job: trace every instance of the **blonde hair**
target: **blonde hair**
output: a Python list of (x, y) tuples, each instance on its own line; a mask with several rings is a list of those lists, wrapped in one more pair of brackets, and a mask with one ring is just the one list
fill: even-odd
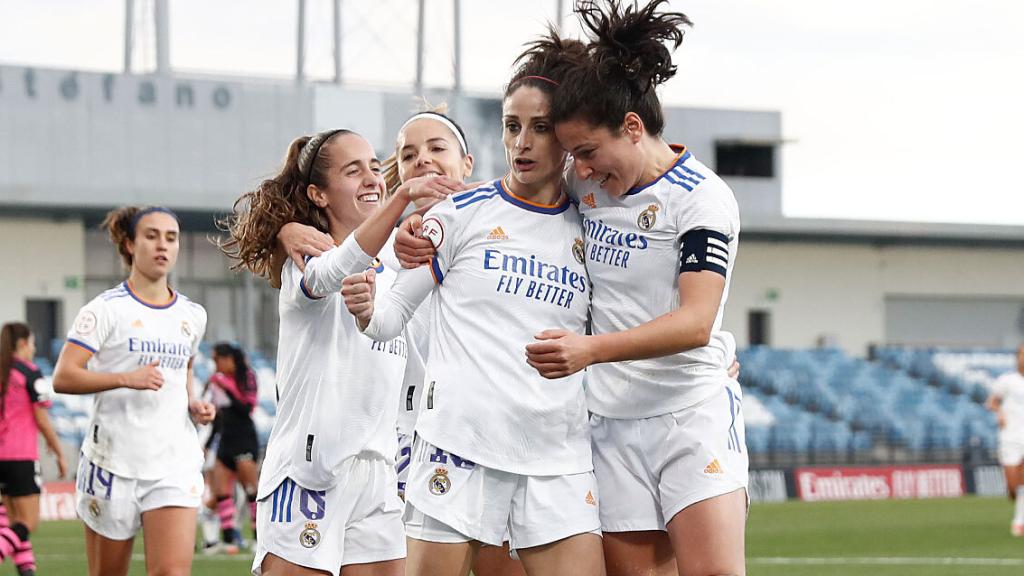
[[(388, 198), (392, 195), (402, 183), (399, 174), (399, 151), (397, 147), (400, 132), (396, 139), (395, 152), (382, 163), (382, 173), (386, 186)], [(461, 130), (457, 123), (447, 116), (448, 108), (448, 104), (443, 102), (436, 106), (431, 106), (426, 100), (421, 98), (419, 101), (419, 109), (414, 111), (413, 116), (426, 112), (442, 115), (451, 122), (457, 129)], [(460, 152), (464, 157), (469, 153), (463, 148)]]

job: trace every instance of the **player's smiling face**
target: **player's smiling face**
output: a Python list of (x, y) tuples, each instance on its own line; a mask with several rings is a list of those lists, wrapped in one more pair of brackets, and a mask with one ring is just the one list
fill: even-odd
[(377, 158), (374, 149), (366, 139), (356, 134), (344, 134), (334, 138), (326, 147), (329, 165), (326, 171), (327, 177), (326, 190), (311, 185), (308, 192), (311, 199), (315, 204), (326, 211), (332, 227), (338, 225), (349, 231), (356, 229), (378, 206), (384, 194), (384, 184), (381, 172), (381, 164)]
[(503, 141), (506, 158), (513, 179), (525, 185), (537, 185), (555, 178), (560, 178), (566, 156), (556, 138), (552, 123), (549, 120), (549, 98), (542, 90), (531, 86), (524, 86), (517, 89), (503, 100)]
[(163, 212), (153, 212), (142, 217), (136, 225), (135, 236), (129, 244), (128, 248), (132, 255), (132, 268), (151, 280), (155, 280), (168, 275), (175, 265), (179, 251), (179, 239), (180, 231), (178, 221), (172, 216)]
[(421, 118), (410, 123), (400, 132), (397, 141), (398, 169), (399, 179), (403, 182), (411, 178), (429, 175), (444, 175), (463, 182), (470, 176), (473, 164), (472, 155), (463, 156), (461, 147), (456, 137), (448, 127), (439, 121), (426, 118)]
[(643, 171), (644, 159), (636, 141), (625, 132), (613, 131), (603, 126), (595, 126), (584, 120), (578, 118), (557, 124), (556, 131), (559, 140), (567, 152), (573, 155), (576, 174), (580, 179), (589, 180), (598, 184), (612, 197), (620, 196), (636, 185), (642, 184), (641, 179)]

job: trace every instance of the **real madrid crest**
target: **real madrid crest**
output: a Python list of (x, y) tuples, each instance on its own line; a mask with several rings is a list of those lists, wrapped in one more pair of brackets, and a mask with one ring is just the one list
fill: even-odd
[(574, 257), (577, 262), (584, 265), (585, 255), (585, 248), (583, 239), (578, 237), (575, 240), (571, 250)]
[(637, 222), (638, 227), (645, 231), (650, 231), (654, 226), (656, 222), (656, 214), (659, 209), (658, 205), (652, 204), (647, 207), (647, 209), (640, 213)]
[(441, 467), (435, 468), (435, 474), (429, 479), (429, 489), (432, 494), (441, 496), (445, 494), (451, 489), (451, 482), (448, 476), (448, 470)]
[(192, 334), (191, 328), (187, 321), (183, 320), (181, 323), (181, 331), (182, 335), (188, 338), (191, 338)]
[(317, 529), (317, 524), (313, 522), (307, 522), (304, 529), (299, 536), (299, 541), (302, 546), (306, 548), (313, 548), (317, 546), (321, 539), (321, 535)]
[(101, 508), (99, 502), (95, 499), (91, 499), (89, 503), (88, 508), (90, 513), (94, 518), (98, 518), (101, 514)]

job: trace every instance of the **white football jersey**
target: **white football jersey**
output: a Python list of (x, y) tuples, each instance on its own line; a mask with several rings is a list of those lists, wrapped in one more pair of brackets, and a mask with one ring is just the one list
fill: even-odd
[(720, 390), (726, 367), (733, 361), (727, 339), (720, 329), (738, 244), (740, 221), (736, 200), (729, 186), (685, 149), (678, 148), (679, 153), (672, 167), (655, 180), (613, 199), (594, 182), (577, 179), (570, 160), (565, 176), (584, 220), (586, 265), (593, 284), (592, 305), (592, 329), (594, 334), (612, 333), (633, 328), (679, 308), (678, 279), (682, 270), (713, 270), (727, 279), (709, 346), (657, 358), (592, 365), (588, 379), (588, 408), (595, 413), (608, 418), (645, 418), (674, 412), (696, 404)]
[(559, 328), (582, 334), (585, 329), (590, 289), (582, 254), (583, 243), (577, 210), (567, 199), (552, 207), (532, 204), (507, 192), (498, 180), (469, 191), (456, 194), (436, 205), (424, 218), (424, 236), (432, 240), (438, 252), (429, 269), (402, 270), (383, 307), (379, 304), (365, 333), (378, 337), (389, 337), (402, 327), (431, 291), (430, 342), (416, 432), (434, 446), (484, 466), (518, 474), (535, 475), (571, 474), (592, 470), (586, 406), (581, 373), (557, 380), (544, 379), (525, 360), (525, 348), (542, 329)]
[[(431, 310), (429, 295), (426, 300), (419, 306), (406, 326), (406, 331), (408, 354), (404, 378), (398, 400), (398, 413), (397, 430), (399, 434), (409, 436), (413, 435), (422, 397), (425, 363), (429, 348), (429, 337)], [(396, 270), (402, 269), (394, 250), (395, 233), (392, 234), (378, 256), (387, 267)]]
[(992, 393), (1001, 400), (1001, 410), (1006, 425), (999, 431), (999, 437), (1002, 442), (1024, 443), (1024, 376), (1017, 370), (1002, 375), (993, 382)]
[(180, 472), (185, 474), (198, 472), (202, 463), (202, 452), (188, 408), (187, 381), (190, 361), (196, 353), (206, 328), (207, 316), (205, 309), (177, 292), (168, 304), (154, 305), (141, 300), (125, 281), (99, 295), (80, 310), (67, 336), (69, 342), (93, 353), (86, 366), (90, 371), (106, 373), (130, 372), (157, 361), (165, 382), (159, 390), (112, 389), (94, 394), (94, 411), (81, 451), (96, 465), (119, 476), (147, 480), (162, 479)]
[[(267, 497), (287, 477), (308, 490), (327, 490), (338, 483), (337, 471), (351, 456), (379, 457), (393, 464), (396, 448), (396, 402), (406, 362), (406, 338), (401, 334), (388, 342), (376, 342), (359, 333), (340, 293), (341, 280), (354, 269), (366, 269), (365, 262), (352, 260), (353, 252), (338, 247), (307, 261), (304, 275), (291, 260), (284, 265), (279, 302), (280, 320), (277, 371), (279, 406), (260, 475), (258, 498)], [(381, 264), (377, 269), (377, 289), (385, 293), (396, 275)]]

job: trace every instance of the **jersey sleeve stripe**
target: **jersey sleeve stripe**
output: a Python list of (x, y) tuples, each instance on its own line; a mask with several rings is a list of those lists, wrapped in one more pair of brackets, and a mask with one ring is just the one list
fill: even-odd
[(476, 195), (469, 199), (464, 202), (455, 204), (456, 210), (464, 208), (474, 203), (492, 198), (498, 195), (498, 191), (494, 190), (487, 193), (486, 194)]
[(496, 190), (493, 185), (487, 185), (465, 192), (452, 196), (453, 202), (460, 202), (482, 192), (492, 192)]
[(678, 178), (674, 173), (670, 173), (665, 176), (668, 181), (674, 184), (678, 185), (682, 187), (688, 191), (693, 191), (693, 185), (688, 182)]
[(73, 344), (82, 348), (86, 350), (92, 354), (96, 354), (97, 350), (92, 347), (84, 342), (80, 340), (73, 338), (69, 338), (67, 341), (68, 343)]
[(324, 297), (318, 296), (314, 296), (307, 288), (304, 281), (304, 278), (300, 278), (299, 285), (301, 291), (308, 299), (313, 300), (319, 300)]
[(431, 258), (430, 269), (436, 284), (440, 285), (443, 283), (444, 275), (441, 271), (437, 256)]

